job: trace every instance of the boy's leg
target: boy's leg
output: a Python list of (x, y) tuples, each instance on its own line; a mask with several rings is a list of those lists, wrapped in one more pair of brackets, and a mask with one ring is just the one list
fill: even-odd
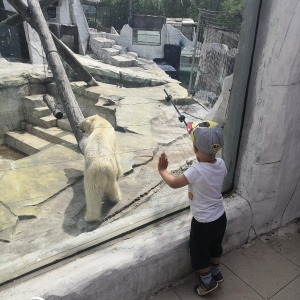
[(193, 270), (198, 272), (202, 271), (205, 273), (210, 270), (210, 264), (209, 243), (208, 239), (210, 235), (207, 233), (206, 224), (204, 223), (200, 223), (193, 218), (191, 223), (191, 227), (189, 245), (191, 263)]
[(227, 222), (226, 215), (225, 213), (215, 222), (216, 228), (219, 234), (215, 240), (211, 245), (209, 249), (210, 255), (210, 259), (211, 267), (210, 265), (211, 272), (213, 279), (219, 283), (223, 282), (224, 280), (219, 268), (220, 264), (220, 259), (223, 252), (222, 243), (224, 236)]
[(212, 277), (210, 270), (209, 243), (210, 236), (209, 231), (208, 224), (204, 223), (199, 223), (193, 218), (191, 226), (190, 241), (190, 252), (192, 268), (198, 272), (200, 276), (200, 284), (194, 287), (196, 294), (201, 296), (206, 294), (217, 288), (218, 284)]
[(212, 277), (210, 267), (206, 268), (205, 268), (197, 270), (197, 272), (199, 275), (201, 279), (201, 281), (207, 285), (209, 285), (211, 281)]
[(220, 265), (220, 257), (212, 257), (210, 258), (211, 264), (210, 268), (212, 277), (216, 282), (220, 283), (224, 281), (222, 274), (219, 267)]
[(213, 266), (213, 263), (215, 265), (219, 265), (220, 263), (220, 261), (221, 257), (210, 257), (210, 262)]

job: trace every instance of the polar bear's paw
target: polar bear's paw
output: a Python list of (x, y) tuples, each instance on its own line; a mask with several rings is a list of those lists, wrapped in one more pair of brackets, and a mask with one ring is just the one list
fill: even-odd
[(111, 201), (115, 203), (119, 202), (121, 199), (121, 193), (117, 182), (116, 181), (106, 187), (106, 193), (108, 197), (110, 200)]
[(100, 216), (93, 213), (88, 213), (88, 211), (85, 215), (85, 221), (88, 222), (96, 222), (100, 220)]

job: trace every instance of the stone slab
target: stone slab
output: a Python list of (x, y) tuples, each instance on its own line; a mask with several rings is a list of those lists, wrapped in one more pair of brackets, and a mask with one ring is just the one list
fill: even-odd
[[(225, 266), (221, 264), (221, 270), (224, 278), (224, 282), (220, 284), (218, 288), (210, 295), (206, 295), (208, 299), (221, 300), (244, 299), (242, 300), (263, 300), (264, 298), (259, 295), (244, 282), (234, 273), (229, 269)], [(199, 280), (196, 274), (192, 274), (183, 280), (171, 286), (171, 288), (175, 293), (181, 300), (185, 300), (198, 299), (194, 292), (194, 286), (199, 284)], [(161, 298), (154, 297), (155, 300), (164, 299), (163, 295), (161, 295)]]
[(118, 49), (110, 48), (102, 48), (101, 51), (104, 54), (111, 56), (119, 55), (119, 51)]
[(54, 145), (50, 143), (29, 133), (25, 132), (21, 133), (15, 132), (10, 132), (6, 134), (5, 139), (5, 143), (11, 147), (27, 155), (31, 155), (48, 148), (53, 146)]
[(72, 130), (68, 119), (66, 118), (62, 118), (64, 119), (57, 120), (57, 126), (60, 128), (71, 132)]
[[(44, 65), (38, 64), (29, 64), (14, 62), (10, 62), (3, 58), (0, 58), (1, 65), (0, 80), (0, 88), (14, 87), (21, 86), (33, 82), (47, 82), (51, 81), (52, 74), (49, 70), (45, 69)], [(21, 75), (20, 70), (23, 70)]]
[(49, 108), (47, 107), (37, 107), (32, 110), (33, 115), (39, 118), (51, 115), (51, 112)]
[(23, 97), (23, 101), (25, 108), (25, 109), (32, 110), (33, 108), (42, 107), (47, 107), (46, 103), (43, 100), (43, 95), (37, 94), (33, 95), (31, 95), (25, 96)]
[(46, 128), (55, 127), (57, 124), (57, 119), (52, 115), (48, 115), (50, 116), (47, 116), (39, 118), (38, 125), (40, 125)]
[(98, 37), (94, 38), (91, 38), (89, 42), (89, 44), (94, 54), (100, 59), (102, 58), (102, 53), (103, 53), (102, 49), (105, 48), (111, 48), (114, 44), (115, 46), (115, 42), (114, 40), (110, 40), (102, 37)]
[(84, 65), (91, 74), (99, 79), (99, 81), (110, 82), (113, 80), (119, 81), (120, 77), (120, 71), (125, 74), (129, 79), (130, 77), (132, 81), (136, 81), (138, 79), (143, 80), (147, 80), (151, 82), (155, 82), (155, 85), (160, 85), (165, 84), (171, 82), (177, 82), (172, 79), (165, 73), (152, 63), (148, 62), (143, 62), (141, 67), (135, 67), (132, 69), (126, 69), (122, 68), (121, 71), (118, 67), (106, 64), (92, 58), (85, 56), (76, 55), (77, 59)]
[(261, 238), (272, 247), (276, 251), (285, 257), (296, 265), (300, 267), (300, 232), (298, 227), (296, 223), (292, 223), (283, 229), (279, 229), (278, 231), (267, 234)]
[[(57, 145), (36, 154), (18, 161), (11, 162), (9, 168), (4, 169), (5, 173), (1, 178), (0, 184), (1, 196), (1, 201), (16, 215), (22, 214), (22, 209), (34, 205), (41, 203), (52, 197), (67, 186), (71, 184), (78, 176), (82, 175), (83, 165), (83, 158), (76, 148), (73, 149)], [(56, 170), (55, 175), (57, 176), (49, 177), (50, 171), (54, 169)], [(67, 170), (69, 167), (72, 171), (68, 177)], [(50, 183), (46, 185), (41, 185), (41, 181)], [(38, 167), (43, 165), (43, 168)]]
[(114, 66), (126, 68), (135, 66), (137, 64), (136, 59), (123, 56), (119, 55), (116, 55), (111, 57), (111, 61)]
[(284, 299), (285, 300), (294, 300), (299, 298), (299, 292), (300, 280), (300, 276), (298, 276), (295, 280), (290, 283), (281, 290), (274, 296), (270, 299), (275, 300), (280, 300)]
[[(254, 290), (258, 292), (263, 298), (268, 299), (276, 294), (294, 279), (300, 275), (300, 268), (278, 253), (268, 245), (259, 239), (254, 245), (249, 245), (224, 257), (223, 262), (230, 270), (236, 274)], [(257, 264), (258, 261), (263, 261), (263, 268), (261, 264)], [(273, 280), (267, 280), (271, 276)]]
[(74, 145), (77, 146), (77, 142), (75, 137), (74, 134), (69, 131), (67, 131), (58, 127), (54, 127), (46, 128), (30, 124), (26, 124), (26, 129), (27, 131), (32, 133), (39, 137), (44, 139), (52, 143), (56, 144), (69, 143)]

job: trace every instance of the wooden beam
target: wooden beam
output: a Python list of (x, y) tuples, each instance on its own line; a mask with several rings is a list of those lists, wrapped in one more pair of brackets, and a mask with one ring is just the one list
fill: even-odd
[(63, 114), (58, 108), (56, 103), (54, 99), (51, 95), (46, 94), (44, 95), (43, 96), (43, 100), (51, 111), (54, 117), (56, 117), (58, 119), (62, 119), (63, 115)]

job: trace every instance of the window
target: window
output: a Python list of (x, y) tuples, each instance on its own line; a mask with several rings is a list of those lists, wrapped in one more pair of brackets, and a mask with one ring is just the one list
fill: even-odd
[(82, 5), (84, 13), (85, 14), (87, 18), (96, 18), (96, 7), (91, 5), (83, 4)]
[(133, 29), (133, 44), (148, 45), (158, 46), (161, 45), (161, 32), (158, 30), (149, 30), (137, 29)]

